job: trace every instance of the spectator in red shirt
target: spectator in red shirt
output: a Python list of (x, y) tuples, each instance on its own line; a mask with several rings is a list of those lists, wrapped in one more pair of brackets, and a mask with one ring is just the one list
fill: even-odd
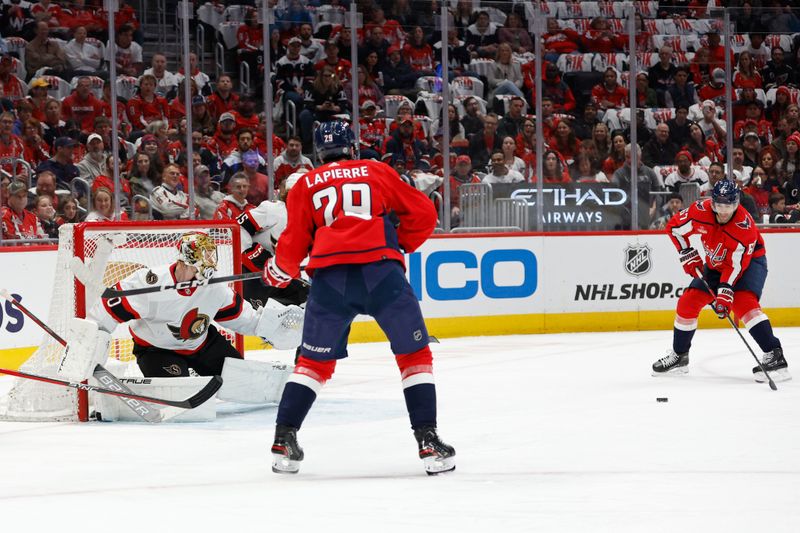
[(406, 34), (399, 21), (392, 19), (386, 19), (384, 10), (380, 8), (374, 8), (372, 11), (372, 15), (371, 24), (379, 26), (383, 29), (383, 34), (390, 44), (395, 45), (400, 45), (402, 41), (406, 39)]
[(214, 219), (219, 220), (234, 220), (246, 210), (255, 207), (247, 201), (247, 197), (249, 192), (250, 182), (248, 178), (244, 172), (237, 172), (231, 178), (229, 182), (229, 194), (225, 196), (214, 215)]
[(218, 80), (214, 92), (207, 98), (208, 110), (212, 117), (216, 120), (224, 113), (234, 111), (238, 105), (239, 99), (239, 95), (233, 91), (233, 84), (230, 76), (222, 74)]
[(207, 143), (208, 149), (221, 161), (228, 157), (231, 153), (237, 149), (237, 141), (235, 133), (237, 129), (235, 116), (231, 113), (227, 112), (220, 115), (218, 123), (217, 130), (213, 137)]
[[(184, 102), (185, 95), (184, 86), (185, 77), (178, 83), (178, 87), (174, 97), (169, 101), (168, 108), (168, 116), (171, 127), (176, 128), (178, 127), (180, 122), (187, 114)], [(194, 80), (191, 80), (190, 97), (193, 98), (199, 95), (199, 92), (196, 84)]]
[(276, 190), (284, 180), (290, 175), (299, 171), (307, 171), (313, 169), (313, 164), (310, 159), (302, 155), (302, 139), (298, 136), (293, 136), (288, 138), (285, 151), (273, 160), (275, 185)]
[[(725, 48), (721, 43), (721, 35), (716, 29), (714, 31), (707, 33), (707, 47), (709, 51), (709, 61), (713, 68), (724, 68), (725, 64)], [(730, 60), (732, 65), (736, 63), (734, 57), (733, 51), (730, 49)]]
[[(258, 114), (259, 118), (259, 125), (255, 133), (254, 146), (259, 153), (264, 155), (268, 154), (268, 149), (266, 139), (266, 113), (262, 112)], [(276, 158), (286, 149), (286, 144), (282, 138), (273, 133), (272, 136), (272, 157)]]
[(738, 89), (743, 88), (761, 89), (763, 85), (762, 79), (755, 66), (750, 52), (745, 50), (740, 53), (733, 79), (733, 86)]
[(380, 159), (382, 151), (382, 143), (386, 129), (386, 120), (376, 116), (379, 107), (371, 100), (367, 100), (362, 103), (359, 115), (360, 130), (360, 147), (362, 159)]
[(240, 96), (237, 109), (231, 112), (231, 113), (235, 118), (237, 129), (245, 128), (249, 128), (253, 130), (257, 129), (259, 125), (259, 118), (257, 113), (255, 112), (256, 104), (252, 96), (244, 94)]
[(25, 97), (25, 90), (22, 81), (13, 74), (14, 65), (13, 64), (14, 58), (8, 54), (3, 54), (0, 60), (0, 97), (15, 102)]
[(155, 90), (157, 82), (154, 76), (150, 75), (142, 75), (139, 81), (139, 94), (133, 97), (128, 101), (127, 110), (127, 115), (131, 122), (133, 129), (141, 131), (151, 122), (158, 120), (167, 121), (169, 117), (169, 106), (165, 98), (156, 95)]
[(402, 54), (404, 59), (411, 67), (415, 71), (424, 75), (433, 75), (433, 48), (426, 42), (424, 30), (420, 26), (416, 26), (411, 34), (409, 41), (404, 45)]
[(583, 41), (585, 49), (590, 52), (601, 53), (611, 53), (621, 49), (620, 42), (620, 37), (612, 31), (608, 20), (604, 17), (595, 17), (590, 24), (590, 28), (583, 37)]
[(618, 132), (613, 135), (611, 143), (611, 151), (609, 155), (603, 163), (602, 170), (609, 182), (613, 176), (615, 171), (623, 166), (626, 160), (625, 149), (627, 143), (624, 133)]
[(33, 107), (32, 113), (34, 118), (41, 121), (45, 121), (45, 107), (48, 100), (49, 99), (47, 91), (50, 86), (46, 79), (42, 78), (35, 78), (30, 82), (27, 100)]
[[(542, 95), (550, 98), (553, 103), (554, 111), (561, 113), (570, 113), (576, 109), (576, 101), (570, 88), (562, 79), (560, 71), (556, 65), (552, 63), (548, 63), (545, 70), (545, 75), (542, 80)], [(535, 96), (531, 102), (535, 105)], [(535, 90), (531, 94), (535, 95)]]
[(22, 136), (24, 147), (24, 154), (23, 158), (35, 169), (38, 165), (50, 158), (47, 145), (42, 139), (43, 131), (41, 123), (34, 118), (30, 118), (26, 122), (23, 129)]
[(727, 77), (724, 70), (720, 68), (714, 68), (710, 81), (699, 88), (698, 95), (701, 101), (709, 100), (713, 101), (717, 104), (724, 105), (725, 91), (725, 84), (727, 80)]
[(94, 36), (101, 36), (107, 27), (107, 22), (102, 19), (93, 9), (87, 8), (85, 0), (71, 0), (69, 10), (60, 18), (61, 25), (74, 31), (79, 27), (83, 27)]
[(62, 101), (62, 114), (65, 120), (73, 119), (77, 121), (83, 134), (87, 134), (93, 130), (94, 122), (95, 117), (102, 115), (103, 105), (102, 101), (95, 97), (91, 90), (91, 81), (88, 76), (83, 76), (78, 79), (76, 88), (73, 93)]
[(237, 52), (239, 62), (244, 62), (249, 65), (251, 78), (259, 79), (259, 68), (263, 60), (263, 29), (258, 20), (258, 15), (256, 9), (252, 8), (248, 8), (244, 18), (244, 22), (239, 27), (237, 31)]
[(700, 47), (695, 53), (695, 55), (690, 64), (690, 70), (692, 74), (692, 79), (696, 86), (700, 86), (709, 82), (712, 74), (713, 66), (709, 61), (709, 50), (705, 47)]
[(337, 42), (331, 39), (326, 42), (324, 49), (325, 57), (319, 61), (314, 66), (315, 70), (319, 71), (326, 65), (333, 67), (343, 84), (351, 79), (351, 61), (339, 57), (339, 48)]
[(60, 19), (63, 18), (64, 14), (60, 5), (52, 3), (51, 0), (40, 0), (40, 2), (31, 6), (31, 13), (36, 20), (46, 22), (51, 27), (56, 28), (63, 25)]
[(2, 236), (4, 240), (18, 240), (42, 238), (46, 236), (36, 216), (25, 208), (28, 200), (28, 191), (26, 185), (21, 181), (13, 181), (8, 187), (8, 206), (2, 207)]
[[(9, 112), (0, 113), (0, 159), (23, 158), (24, 152), (24, 145), (22, 140), (12, 132), (15, 120), (13, 113)], [(14, 171), (11, 162), (7, 162), (0, 167), (5, 171), (12, 175)]]
[(619, 109), (627, 106), (628, 92), (618, 82), (618, 72), (612, 67), (607, 67), (604, 74), (604, 79), (603, 83), (599, 84), (592, 89), (592, 100), (600, 109), (605, 110), (613, 108)]
[(265, 174), (259, 171), (259, 160), (258, 153), (254, 151), (249, 151), (244, 154), (242, 158), (243, 165), (242, 172), (247, 178), (249, 182), (249, 186), (246, 198), (248, 204), (257, 205), (264, 201), (269, 199), (269, 177)]
[(558, 20), (554, 17), (547, 18), (547, 31), (543, 36), (545, 55), (546, 61), (556, 61), (561, 54), (578, 52), (581, 40), (581, 36), (574, 30), (567, 28), (560, 28)]
[(580, 142), (575, 135), (568, 121), (561, 119), (558, 123), (555, 129), (555, 133), (548, 143), (550, 147), (558, 151), (564, 161), (568, 164), (576, 157), (580, 150)]

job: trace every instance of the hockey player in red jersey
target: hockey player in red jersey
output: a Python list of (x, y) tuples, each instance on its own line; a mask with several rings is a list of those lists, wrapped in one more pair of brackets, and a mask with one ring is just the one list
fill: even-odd
[[(764, 353), (762, 364), (776, 382), (790, 379), (780, 341), (775, 337), (768, 317), (761, 309), (759, 302), (767, 273), (767, 263), (764, 242), (752, 218), (739, 203), (740, 193), (735, 183), (726, 178), (715, 184), (711, 198), (703, 199), (674, 215), (667, 225), (667, 231), (680, 254), (680, 261), (685, 271), (694, 278), (679, 300), (674, 324), (673, 347), (668, 354), (653, 364), (653, 375), (672, 373), (684, 374), (688, 372), (688, 356), (692, 338), (697, 327), (697, 319), (702, 308), (710, 302), (719, 317), (725, 319), (732, 310), (743, 323)], [(705, 262), (691, 245), (688, 238), (693, 235), (699, 235), (705, 252)], [(753, 369), (755, 380), (761, 382), (767, 380), (758, 366)], [(716, 293), (715, 298), (710, 294), (703, 283), (703, 278)]]
[(305, 174), (292, 188), (287, 200), (288, 223), (279, 240), (275, 256), (269, 259), (264, 271), (265, 282), (281, 288), (299, 275), (300, 263), (308, 256), (307, 273), (313, 277), (306, 313), (301, 349), (294, 373), (287, 382), (277, 415), (275, 441), (272, 447), (274, 473), (296, 473), (303, 456), (296, 434), (323, 385), (332, 376), (337, 360), (347, 357), (347, 340), (352, 321), (358, 313), (371, 315), (387, 335), (401, 373), (405, 399), (411, 423), (427, 473), (431, 475), (455, 469), (454, 449), (441, 441), (436, 432), (436, 398), (428, 336), (417, 299), (404, 275), (404, 252), (413, 252), (431, 235), (436, 223), (436, 212), (431, 200), (401, 180), (398, 174), (385, 164), (369, 160), (350, 160), (356, 149), (356, 140), (350, 128), (343, 122), (327, 122), (320, 125), (314, 136), (315, 151), (325, 164)]

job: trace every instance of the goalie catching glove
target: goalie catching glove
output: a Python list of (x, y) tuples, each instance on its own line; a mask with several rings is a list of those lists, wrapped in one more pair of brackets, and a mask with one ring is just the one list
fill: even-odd
[(304, 320), (304, 309), (295, 305), (285, 306), (273, 300), (268, 300), (266, 305), (259, 310), (260, 315), (256, 331), (257, 335), (277, 349), (294, 349), (301, 343)]

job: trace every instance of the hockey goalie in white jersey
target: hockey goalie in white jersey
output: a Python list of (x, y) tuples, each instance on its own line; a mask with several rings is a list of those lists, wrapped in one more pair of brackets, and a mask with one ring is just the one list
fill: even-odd
[[(224, 384), (231, 381), (242, 382), (243, 376), (268, 372), (270, 364), (242, 360), (242, 356), (217, 329), (212, 322), (223, 324), (226, 328), (242, 334), (259, 336), (279, 349), (294, 349), (300, 342), (303, 320), (303, 309), (271, 302), (257, 310), (225, 284), (220, 283), (179, 290), (170, 290), (119, 298), (101, 299), (92, 309), (88, 318), (99, 324), (100, 335), (109, 335), (119, 324), (127, 323), (134, 343), (133, 353), (144, 377), (168, 377), (189, 376), (190, 368), (200, 376), (222, 375)], [(209, 279), (215, 274), (217, 263), (217, 250), (213, 239), (200, 231), (191, 231), (181, 237), (175, 263), (138, 271), (115, 285), (117, 290), (127, 290), (163, 284), (165, 280), (172, 284), (184, 281)], [(257, 390), (253, 398), (239, 398), (238, 391), (231, 400), (259, 403), (275, 393), (268, 391), (263, 399)], [(252, 396), (248, 390), (243, 396)]]

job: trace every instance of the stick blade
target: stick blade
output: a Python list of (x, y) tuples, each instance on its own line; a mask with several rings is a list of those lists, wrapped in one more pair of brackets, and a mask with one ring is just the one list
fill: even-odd
[(211, 377), (210, 381), (196, 394), (183, 402), (181, 402), (186, 404), (187, 408), (195, 408), (212, 398), (222, 385), (223, 381), (221, 377), (216, 375)]

